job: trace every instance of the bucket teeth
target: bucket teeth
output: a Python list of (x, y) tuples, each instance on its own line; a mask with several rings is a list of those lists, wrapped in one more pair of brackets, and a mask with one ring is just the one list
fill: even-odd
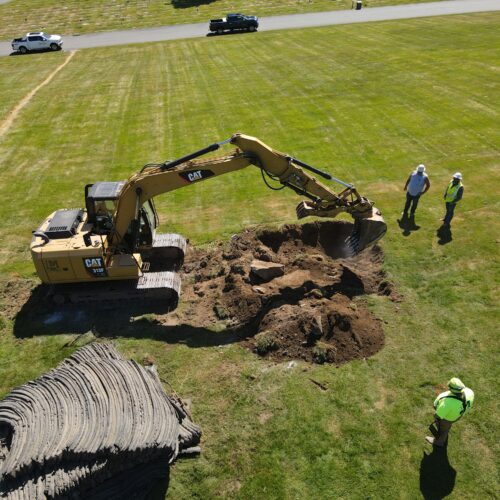
[(301, 202), (297, 205), (296, 210), (297, 218), (300, 219), (304, 218), (310, 215), (310, 213), (309, 213), (311, 210), (303, 200), (302, 202)]
[(358, 253), (359, 253), (360, 233), (361, 228), (360, 227), (359, 221), (356, 220), (354, 224), (354, 228), (351, 234), (345, 239), (345, 243), (350, 257)]

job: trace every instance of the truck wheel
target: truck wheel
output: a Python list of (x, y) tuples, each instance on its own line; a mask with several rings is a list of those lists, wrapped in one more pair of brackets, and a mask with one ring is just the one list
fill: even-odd
[(249, 30), (250, 32), (254, 32), (256, 30), (255, 25), (254, 27), (253, 25), (249, 27)]
[(21, 54), (26, 54), (27, 52), (27, 48), (24, 46), (20, 46), (19, 49), (18, 49)]
[(58, 44), (54, 43), (52, 43), (51, 45), (50, 43), (50, 48), (52, 51), (56, 51), (60, 49), (59, 48)]
[(217, 29), (217, 34), (219, 34), (219, 35), (223, 34), (223, 30), (221, 29)]

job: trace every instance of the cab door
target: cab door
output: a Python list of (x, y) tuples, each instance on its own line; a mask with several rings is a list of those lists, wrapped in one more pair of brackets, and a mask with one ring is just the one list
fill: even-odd
[(153, 242), (155, 231), (157, 225), (157, 221), (156, 212), (152, 200), (148, 200), (140, 209), (140, 224), (139, 243), (139, 247), (144, 247), (151, 246)]
[(28, 41), (29, 49), (32, 50), (39, 50), (43, 48), (43, 38), (40, 36), (29, 36), (27, 40)]

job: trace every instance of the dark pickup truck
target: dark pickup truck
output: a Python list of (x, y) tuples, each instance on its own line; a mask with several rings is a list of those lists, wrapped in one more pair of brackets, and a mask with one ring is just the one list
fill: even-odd
[(228, 14), (226, 18), (210, 20), (209, 31), (221, 34), (226, 31), (256, 31), (259, 25), (257, 16), (247, 16), (240, 14)]

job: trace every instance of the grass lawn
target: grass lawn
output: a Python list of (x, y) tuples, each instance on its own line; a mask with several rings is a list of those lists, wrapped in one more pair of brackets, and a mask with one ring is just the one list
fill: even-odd
[[(82, 51), (25, 107), (0, 142), (0, 273), (5, 281), (34, 277), (28, 250), (31, 232), (53, 209), (83, 205), (83, 186), (91, 181), (123, 179), (147, 162), (181, 156), (239, 131), (259, 137), (268, 144), (357, 185), (383, 212), (390, 229), (381, 244), (386, 254), (386, 270), (404, 298), (400, 304), (381, 297), (369, 297), (370, 308), (385, 322), (386, 347), (372, 358), (338, 367), (299, 364), (293, 369), (263, 361), (238, 346), (205, 347), (194, 337), (183, 343), (169, 342), (168, 333), (152, 338), (119, 338), (116, 343), (125, 355), (140, 360), (149, 355), (156, 361), (160, 374), (181, 396), (193, 398), (193, 418), (203, 429), (202, 457), (176, 463), (171, 473), (170, 498), (405, 498), (419, 498), (431, 488), (426, 434), (436, 390), (452, 376), (458, 376), (477, 393), (475, 410), (453, 428), (448, 454), (451, 470), (441, 470), (442, 490), (457, 499), (495, 498), (498, 491), (498, 284), (498, 157), (498, 87), (500, 14), (483, 14), (301, 30)], [(293, 222), (297, 197), (292, 193), (267, 191), (257, 170), (249, 169), (156, 199), (164, 229), (183, 232), (195, 245), (226, 237), (252, 224)], [(18, 339), (13, 336), (13, 321), (4, 317), (0, 326), (0, 396), (55, 365), (73, 350), (65, 346), (71, 334)], [(0, 88), (10, 88), (17, 74), (23, 86), (29, 74), (34, 88), (68, 56), (61, 53), (0, 59)], [(404, 200), (403, 184), (411, 169), (420, 162), (427, 164), (432, 186), (416, 213), (420, 229), (404, 237), (397, 221)], [(440, 245), (435, 233), (444, 210), (442, 192), (456, 170), (464, 174), (465, 194), (452, 225), (453, 241)], [(22, 96), (17, 91), (0, 93), (0, 121)], [(323, 392), (310, 379), (327, 386)]]
[[(56, 0), (30, 0), (28, 10), (24, 0), (11, 0), (8, 4), (0, 5), (0, 39), (9, 39), (20, 36), (28, 31), (44, 30), (52, 33), (79, 34), (92, 32), (168, 25), (173, 24), (207, 22), (213, 18), (220, 18), (230, 12), (241, 12), (249, 15), (268, 16), (283, 14), (324, 11), (351, 8), (351, 0), (183, 0), (67, 0), (63, 2)], [(435, 0), (364, 0), (364, 5), (370, 7), (401, 4)]]

